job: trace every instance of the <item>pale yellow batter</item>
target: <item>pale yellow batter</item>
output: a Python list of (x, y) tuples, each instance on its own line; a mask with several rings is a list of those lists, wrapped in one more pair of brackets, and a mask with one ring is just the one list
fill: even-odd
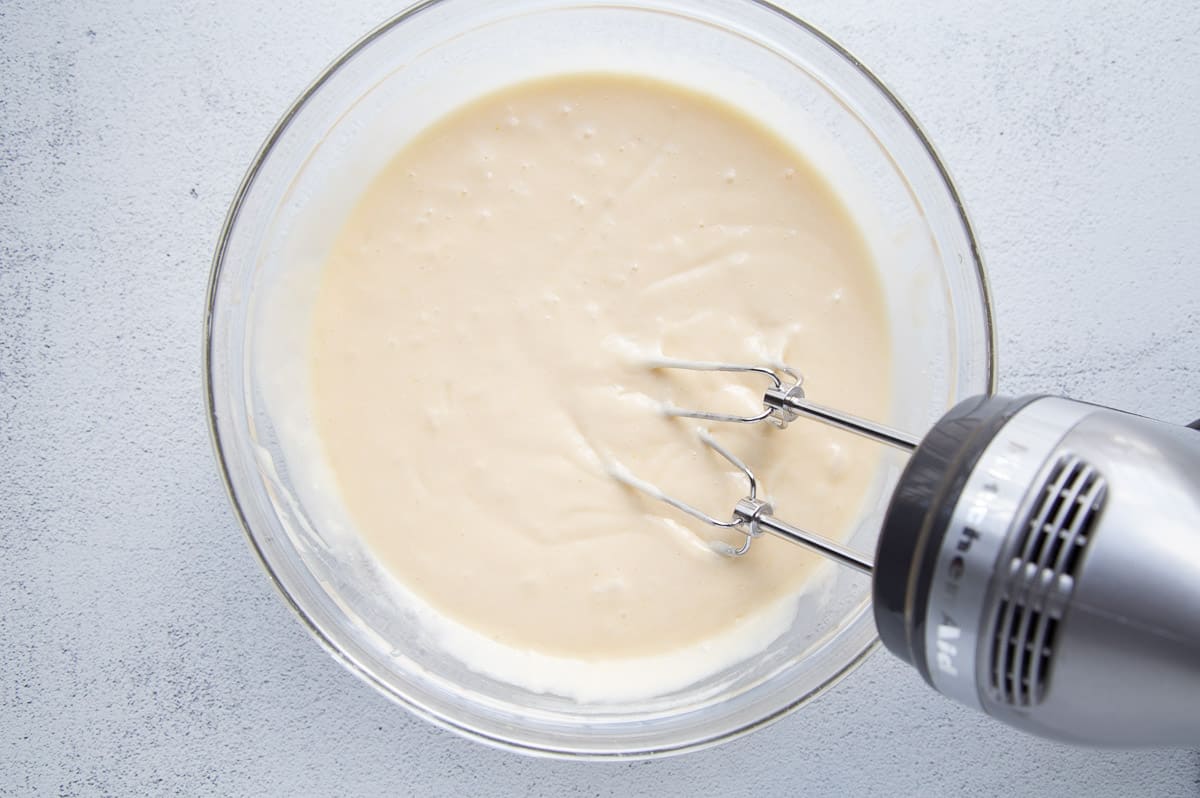
[[(766, 537), (743, 559), (721, 557), (705, 544), (720, 534), (618, 484), (608, 473), (614, 462), (715, 514), (726, 515), (746, 487), (732, 468), (698, 444), (693, 420), (663, 418), (656, 402), (749, 412), (760, 408), (761, 381), (649, 370), (639, 362), (648, 356), (792, 364), (803, 372), (810, 398), (870, 417), (885, 418), (889, 399), (889, 340), (880, 286), (865, 244), (847, 212), (804, 158), (734, 108), (673, 86), (619, 75), (575, 75), (525, 84), (478, 100), (431, 127), (396, 155), (351, 213), (322, 274), (312, 339), (314, 402), (318, 428), (347, 509), (372, 550), (395, 577), (439, 611), (505, 645), (586, 660), (656, 655), (710, 640), (803, 584), (814, 555)], [(856, 516), (880, 454), (871, 444), (803, 420), (788, 429), (713, 425), (712, 432), (756, 468), (781, 517), (827, 534), (842, 535)]]

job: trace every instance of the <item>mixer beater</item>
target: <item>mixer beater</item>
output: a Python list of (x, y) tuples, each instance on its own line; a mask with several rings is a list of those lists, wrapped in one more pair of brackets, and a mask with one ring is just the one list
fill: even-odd
[[(663, 358), (648, 362), (652, 368), (707, 372), (744, 373), (765, 376), (770, 382), (763, 395), (763, 410), (753, 415), (741, 415), (681, 408), (668, 404), (663, 407), (664, 415), (710, 421), (749, 424), (768, 422), (782, 430), (803, 415), (911, 454), (919, 446), (920, 439), (886, 426), (810, 402), (805, 397), (802, 378), (797, 370), (785, 365), (773, 367)], [(746, 535), (743, 544), (737, 548), (724, 544), (713, 544), (714, 550), (729, 556), (742, 556), (748, 552), (753, 540), (766, 532), (811, 549), (841, 564), (869, 574), (874, 566), (870, 558), (818, 534), (797, 527), (775, 517), (773, 505), (757, 497), (757, 480), (752, 469), (703, 429), (698, 431), (700, 441), (728, 461), (747, 478), (749, 493), (736, 503), (729, 519), (723, 520), (664, 492), (618, 464), (611, 467), (612, 477), (713, 527), (736, 530)]]

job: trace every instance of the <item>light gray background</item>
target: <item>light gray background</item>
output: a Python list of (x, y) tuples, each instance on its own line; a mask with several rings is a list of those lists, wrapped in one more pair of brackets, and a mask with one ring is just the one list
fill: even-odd
[[(333, 5), (308, 0), (49, 3), (0, 0), (0, 795), (181, 793), (321, 795), (417, 794), (654, 795), (1199, 795), (1200, 755), (1190, 752), (1092, 753), (1019, 736), (928, 691), (914, 674), (882, 652), (820, 701), (764, 731), (709, 752), (653, 763), (578, 764), (534, 760), (490, 750), (415, 720), (346, 673), (307, 636), (255, 563), (223, 495), (209, 447), (200, 388), (200, 331), (205, 281), (222, 216), (246, 166), (278, 115), (325, 63), (399, 6), (377, 0)], [(1059, 390), (1183, 423), (1200, 415), (1199, 227), (1200, 11), (1193, 2), (928, 2), (915, 6), (831, 1), (788, 4), (847, 45), (907, 102), (945, 156), (977, 224), (995, 288), (1004, 391)]]

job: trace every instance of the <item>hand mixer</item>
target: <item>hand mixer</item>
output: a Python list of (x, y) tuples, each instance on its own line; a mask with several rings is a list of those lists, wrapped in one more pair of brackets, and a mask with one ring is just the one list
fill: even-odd
[(805, 416), (911, 453), (886, 510), (874, 559), (776, 518), (771, 504), (759, 498), (752, 469), (702, 430), (700, 439), (745, 475), (750, 489), (725, 520), (669, 495), (618, 467), (614, 477), (708, 524), (743, 532), (744, 544), (723, 553), (742, 556), (757, 536), (770, 532), (872, 576), (874, 618), (881, 640), (890, 651), (915, 668), (935, 690), (1013, 726), (1069, 742), (1109, 746), (1200, 745), (1200, 431), (1107, 408), (1055, 396), (976, 396), (954, 406), (922, 439), (807, 401), (798, 374), (790, 369), (662, 359), (653, 367), (752, 374), (768, 379), (761, 412), (745, 416), (668, 407), (666, 414), (734, 424), (768, 422), (782, 428)]

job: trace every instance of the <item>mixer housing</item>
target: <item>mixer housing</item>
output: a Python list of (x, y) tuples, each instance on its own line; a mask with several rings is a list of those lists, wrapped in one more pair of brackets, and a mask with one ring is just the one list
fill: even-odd
[(889, 649), (916, 667), (935, 689), (1004, 722), (1051, 738), (1096, 745), (1190, 745), (1200, 742), (1200, 432), (1064, 398), (977, 397), (961, 403), (936, 424), (911, 459), (893, 495), (880, 536), (875, 561), (874, 608), (881, 639)]

